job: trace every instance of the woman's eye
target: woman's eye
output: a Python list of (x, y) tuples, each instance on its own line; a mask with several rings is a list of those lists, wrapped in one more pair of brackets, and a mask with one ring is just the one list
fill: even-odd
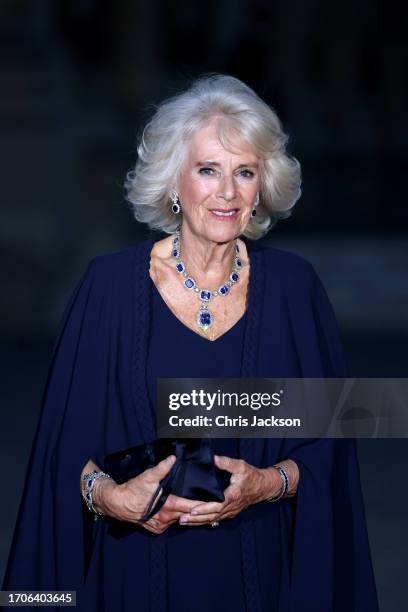
[(213, 169), (209, 167), (204, 167), (199, 170), (200, 175), (201, 174), (208, 175), (212, 175), (214, 173), (214, 169)]
[(250, 171), (252, 170), (245, 169), (243, 170), (241, 170), (240, 175), (244, 177), (245, 178), (252, 178), (254, 176), (254, 172)]

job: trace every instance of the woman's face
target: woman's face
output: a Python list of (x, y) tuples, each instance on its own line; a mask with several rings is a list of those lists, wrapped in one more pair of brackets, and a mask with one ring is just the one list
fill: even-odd
[(261, 161), (246, 142), (239, 142), (235, 152), (227, 151), (219, 141), (214, 121), (196, 132), (190, 143), (189, 151), (181, 172), (176, 188), (179, 195), (183, 216), (183, 227), (187, 226), (195, 236), (219, 243), (227, 242), (242, 234), (251, 218), (251, 213), (259, 186), (260, 167)]

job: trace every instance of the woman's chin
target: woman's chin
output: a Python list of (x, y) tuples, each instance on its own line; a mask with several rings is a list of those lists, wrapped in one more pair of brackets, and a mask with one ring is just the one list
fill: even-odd
[(216, 222), (214, 223), (210, 223), (206, 226), (206, 230), (205, 234), (208, 239), (215, 242), (224, 243), (233, 240), (242, 233), (241, 224), (235, 222), (233, 223)]

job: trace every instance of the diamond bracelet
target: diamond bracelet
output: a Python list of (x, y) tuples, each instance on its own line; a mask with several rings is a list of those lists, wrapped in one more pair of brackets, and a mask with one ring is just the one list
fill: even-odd
[(99, 516), (104, 516), (104, 514), (96, 510), (93, 504), (93, 500), (92, 496), (94, 485), (97, 479), (102, 477), (111, 478), (111, 476), (102, 471), (95, 470), (92, 472), (84, 475), (81, 480), (84, 482), (84, 487), (81, 487), (82, 496), (88, 508), (94, 515), (94, 520), (97, 520)]
[(286, 494), (289, 488), (289, 479), (287, 473), (284, 468), (280, 466), (274, 465), (275, 466), (271, 466), (276, 469), (279, 473), (282, 480), (282, 488), (279, 494), (278, 495), (267, 499), (266, 501), (270, 502), (274, 502), (278, 501), (283, 498)]

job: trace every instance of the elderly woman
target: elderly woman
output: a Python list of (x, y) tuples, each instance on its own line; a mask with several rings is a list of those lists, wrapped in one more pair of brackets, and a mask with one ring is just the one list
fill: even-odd
[(300, 164), (285, 152), (286, 137), (275, 113), (250, 88), (231, 76), (212, 76), (198, 79), (189, 90), (161, 104), (142, 134), (135, 171), (128, 174), (126, 189), (136, 219), (169, 235), (93, 259), (70, 299), (60, 325), (38, 425), (3, 589), (77, 590), (77, 609), (89, 612), (187, 612), (336, 611), (375, 612), (377, 607), (354, 444), (350, 440), (286, 439), (213, 439), (214, 464), (231, 475), (222, 501), (212, 502), (170, 494), (163, 505), (146, 520), (144, 515), (155, 491), (174, 465), (174, 454), (120, 485), (104, 471), (106, 455), (156, 439), (155, 407), (157, 378), (179, 377), (334, 377), (346, 375), (336, 324), (325, 291), (310, 264), (300, 257), (256, 243), (280, 217), (285, 217), (300, 195)]

